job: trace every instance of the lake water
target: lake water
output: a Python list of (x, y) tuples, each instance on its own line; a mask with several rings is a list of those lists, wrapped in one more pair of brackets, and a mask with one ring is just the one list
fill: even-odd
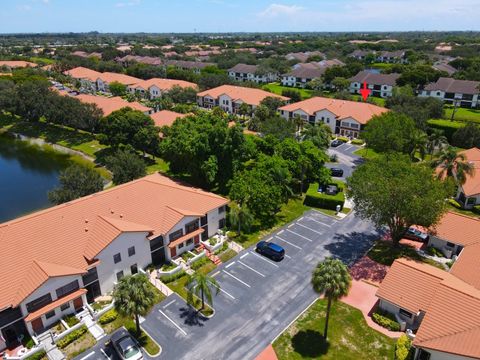
[(59, 182), (58, 179), (59, 172), (70, 164), (69, 156), (35, 146), (30, 145), (26, 142), (10, 138), (5, 135), (0, 135), (0, 223), (37, 210), (51, 206), (47, 196), (48, 192), (57, 186)]

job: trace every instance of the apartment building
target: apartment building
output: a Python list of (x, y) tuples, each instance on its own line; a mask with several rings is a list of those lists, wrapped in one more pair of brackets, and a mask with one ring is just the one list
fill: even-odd
[(109, 92), (109, 84), (113, 82), (117, 82), (127, 86), (137, 83), (141, 82), (142, 80), (134, 77), (123, 74), (108, 72), (101, 73), (87, 68), (81, 67), (77, 67), (70, 70), (65, 71), (64, 74), (73, 78), (81, 82), (81, 90), (85, 92), (97, 92), (95, 91)]
[(104, 72), (97, 78), (96, 85), (97, 91), (110, 92), (109, 88), (109, 84), (116, 82), (124, 85), (128, 87), (129, 86), (140, 82), (143, 80), (128, 75), (116, 73), (108, 72)]
[(459, 80), (445, 77), (440, 77), (435, 83), (431, 83), (425, 86), (425, 88), (419, 92), (418, 96), (425, 97), (434, 97), (448, 104), (456, 104), (461, 107), (474, 108), (480, 107), (480, 81)]
[(237, 81), (243, 82), (248, 81), (259, 83), (267, 83), (276, 81), (278, 78), (278, 73), (271, 72), (265, 73), (261, 72), (258, 65), (237, 64), (232, 68), (228, 70), (229, 77)]
[(297, 64), (293, 67), (291, 71), (285, 74), (281, 75), (281, 82), (283, 86), (289, 86), (294, 87), (305, 88), (309, 82), (314, 79), (319, 78), (325, 73), (326, 69), (332, 66), (344, 66), (345, 64), (341, 61), (337, 59), (330, 60), (325, 60), (318, 62), (314, 62)]
[(194, 73), (198, 74), (202, 71), (201, 70), (206, 68), (207, 67), (217, 66), (213, 63), (195, 61), (173, 60), (168, 60), (166, 61), (165, 62), (165, 66), (168, 67), (170, 66), (181, 70), (193, 71)]
[(181, 80), (171, 79), (155, 78), (150, 79), (142, 81), (128, 86), (127, 89), (131, 94), (139, 94), (147, 98), (152, 99), (161, 97), (165, 93), (171, 90), (175, 87), (197, 89), (197, 84), (190, 82)]
[(147, 115), (152, 114), (154, 110), (137, 102), (129, 102), (125, 100), (120, 97), (112, 97), (98, 96), (87, 94), (81, 94), (74, 97), (84, 103), (94, 104), (102, 111), (104, 116), (108, 116), (113, 112), (121, 109), (127, 107), (131, 108), (134, 110), (140, 111)]
[(353, 77), (349, 79), (350, 83), (349, 92), (355, 94), (360, 94), (360, 90), (363, 86), (363, 83), (366, 83), (367, 88), (371, 90), (371, 95), (384, 98), (393, 96), (393, 89), (396, 85), (396, 82), (400, 75), (395, 73), (387, 74), (375, 73), (365, 70), (360, 72)]

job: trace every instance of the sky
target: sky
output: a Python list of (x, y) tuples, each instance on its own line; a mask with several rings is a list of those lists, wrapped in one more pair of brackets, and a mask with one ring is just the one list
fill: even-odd
[(1, 0), (0, 15), (0, 33), (65, 32), (86, 32), (91, 31), (110, 32), (240, 32), (337, 31), (398, 31), (421, 30), (429, 31), (456, 30), (480, 30), (480, 0), (299, 0), (293, 1), (283, 0)]

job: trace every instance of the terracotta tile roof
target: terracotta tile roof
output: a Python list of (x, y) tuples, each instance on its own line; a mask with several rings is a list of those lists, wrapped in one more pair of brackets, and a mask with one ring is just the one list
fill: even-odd
[(453, 79), (453, 78), (440, 77), (435, 83), (431, 83), (425, 86), (425, 90), (430, 91), (441, 91), (454, 93), (471, 94), (479, 94), (480, 92), (479, 88), (480, 82), (476, 81), (462, 80)]
[(427, 310), (432, 299), (432, 295), (436, 290), (439, 283), (449, 275), (447, 272), (425, 264), (406, 259), (398, 259), (392, 265), (386, 276), (382, 282), (376, 294), (377, 297), (384, 299), (405, 309), (415, 314), (422, 310)]
[(350, 117), (362, 124), (366, 124), (373, 116), (381, 114), (388, 111), (388, 109), (368, 103), (359, 102), (335, 99), (320, 97), (314, 97), (309, 99), (281, 107), (278, 109), (281, 110), (291, 112), (298, 110), (302, 110), (310, 115), (315, 115), (316, 112), (325, 109), (335, 114), (339, 120)]
[(88, 268), (96, 255), (123, 231), (144, 231), (150, 235), (155, 236), (167, 234), (184, 216), (182, 213), (203, 214), (228, 203), (226, 199), (211, 193), (178, 184), (172, 180), (159, 174), (154, 174), (101, 192), (0, 224), (0, 246), (2, 250), (2, 271), (0, 271), (0, 309), (9, 306), (16, 306), (50, 277), (77, 273)]
[(183, 118), (189, 116), (188, 114), (183, 114), (167, 110), (161, 110), (161, 111), (154, 113), (150, 115), (151, 117), (154, 121), (156, 126), (162, 127), (163, 126), (171, 126), (174, 122), (175, 120), (179, 118)]
[(179, 238), (169, 243), (168, 246), (169, 248), (173, 248), (182, 243), (204, 232), (204, 228), (200, 228)]
[(182, 80), (170, 79), (157, 78), (153, 78), (148, 80), (140, 81), (130, 86), (132, 88), (141, 88), (147, 90), (154, 85), (163, 91), (170, 91), (173, 87), (178, 86), (182, 88), (192, 88), (197, 89), (197, 84), (190, 82)]
[(84, 67), (78, 67), (71, 69), (64, 72), (64, 74), (72, 77), (76, 79), (84, 79), (88, 80), (92, 82), (96, 82), (99, 77), (100, 77), (101, 73)]
[(5, 66), (11, 68), (17, 68), (32, 67), (36, 67), (37, 65), (36, 63), (25, 61), (19, 61), (16, 60), (12, 61), (0, 61), (0, 67)]
[(26, 322), (30, 322), (49, 312), (58, 307), (69, 302), (69, 301), (74, 300), (86, 293), (87, 293), (87, 289), (78, 289), (78, 290), (70, 294), (56, 300), (34, 312), (28, 314), (28, 316), (24, 319)]
[(460, 154), (464, 154), (468, 162), (472, 163), (475, 170), (473, 176), (467, 175), (466, 180), (462, 187), (463, 191), (466, 196), (472, 196), (480, 194), (480, 149), (475, 147), (470, 149), (460, 152)]
[(227, 95), (234, 101), (240, 100), (250, 105), (258, 106), (262, 100), (268, 97), (275, 97), (288, 102), (289, 98), (288, 97), (280, 96), (260, 89), (243, 87), (230, 85), (223, 85), (218, 87), (198, 93), (197, 96), (200, 97), (209, 96), (217, 100), (221, 95)]
[(451, 273), (460, 279), (473, 286), (480, 289), (480, 240), (478, 243), (465, 247), (460, 254), (459, 258), (454, 263), (451, 269)]
[(441, 219), (437, 225), (428, 232), (442, 239), (459, 245), (466, 246), (480, 242), (480, 220), (454, 212), (447, 212)]
[(148, 112), (152, 109), (137, 102), (129, 102), (125, 100), (120, 97), (110, 97), (98, 96), (86, 94), (80, 94), (80, 95), (73, 97), (79, 100), (86, 103), (90, 103), (94, 104), (103, 111), (104, 116), (107, 116), (113, 112), (125, 107), (129, 107), (135, 110), (143, 112)]
[(348, 80), (351, 82), (356, 82), (361, 83), (366, 82), (367, 84), (378, 85), (387, 85), (394, 86), (396, 85), (396, 81), (401, 75), (393, 73), (389, 74), (373, 73), (365, 70), (358, 73), (358, 74)]
[(105, 72), (100, 74), (99, 78), (103, 81), (107, 83), (116, 82), (118, 82), (125, 85), (130, 85), (138, 83), (142, 81), (141, 79), (133, 77), (128, 75), (110, 72)]

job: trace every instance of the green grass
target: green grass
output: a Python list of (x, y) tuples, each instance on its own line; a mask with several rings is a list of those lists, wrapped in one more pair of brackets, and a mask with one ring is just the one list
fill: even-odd
[[(470, 108), (457, 108), (454, 118), (455, 121), (469, 122), (473, 122), (480, 123), (480, 110), (478, 110)], [(451, 107), (445, 107), (445, 119), (446, 119), (450, 120), (453, 112), (453, 108)]]
[[(317, 208), (317, 210), (325, 214), (330, 216), (337, 217), (336, 215), (336, 211), (335, 210), (325, 209)], [(351, 209), (347, 208), (343, 208), (341, 211), (341, 213), (346, 214), (350, 213)]]
[(30, 61), (35, 63), (40, 62), (49, 65), (49, 64), (53, 64), (56, 62), (52, 59), (43, 57), (30, 57)]
[(394, 359), (395, 340), (388, 337), (370, 328), (366, 323), (362, 313), (358, 310), (341, 302), (334, 303), (331, 310), (329, 326), (328, 341), (323, 340), (323, 335), (326, 307), (326, 300), (321, 299), (315, 302), (313, 306), (308, 310), (272, 344), (279, 360), (323, 359), (327, 360), (348, 359), (354, 360), (361, 359)]
[(96, 342), (94, 337), (88, 331), (78, 339), (73, 342), (61, 350), (66, 355), (66, 359), (71, 359), (84, 352), (94, 346)]
[(375, 68), (381, 70), (388, 69), (392, 68), (395, 64), (385, 63), (374, 63), (370, 65), (371, 68)]
[(224, 263), (236, 256), (237, 254), (234, 250), (230, 249), (227, 249), (227, 250), (223, 252), (218, 255), (222, 262)]
[[(185, 275), (168, 284), (168, 287), (173, 291), (174, 291), (186, 301), (187, 301), (188, 292), (187, 291), (186, 286), (188, 279), (187, 273)], [(205, 308), (201, 312), (204, 316), (209, 316), (213, 313), (213, 309), (207, 304), (205, 304)], [(194, 302), (193, 306), (199, 311), (201, 307), (201, 300), (195, 297), (194, 298)]]
[(372, 149), (365, 147), (355, 151), (354, 154), (362, 157), (367, 160), (371, 160), (376, 158), (380, 156), (380, 154), (376, 152)]
[[(383, 107), (385, 106), (386, 101), (385, 99), (380, 97), (370, 96), (369, 98), (375, 105)], [(353, 100), (358, 101), (361, 99), (361, 95), (356, 94), (352, 94), (352, 96)]]
[(448, 211), (452, 211), (460, 214), (475, 218), (479, 218), (480, 216), (472, 211), (467, 209), (458, 208), (447, 202), (447, 205)]
[(404, 257), (431, 265), (439, 268), (445, 270), (442, 265), (430, 259), (425, 258), (421, 256), (416, 252), (414, 248), (405, 245), (393, 246), (393, 243), (389, 241), (377, 240), (375, 244), (367, 254), (368, 257), (374, 261), (380, 264), (391, 266), (393, 262), (397, 259)]
[(300, 93), (301, 98), (303, 99), (307, 99), (312, 97), (313, 95), (313, 91), (308, 89), (304, 89), (291, 87), (283, 86), (278, 83), (272, 83), (268, 84), (265, 84), (262, 88), (267, 91), (271, 92), (275, 94), (282, 95), (282, 91), (285, 90), (294, 90)]
[(257, 223), (252, 226), (252, 231), (247, 234), (242, 233), (241, 235), (235, 237), (234, 240), (245, 248), (246, 248), (258, 242), (261, 238), (280, 227), (288, 223), (301, 216), (306, 211), (311, 208), (303, 204), (303, 197), (299, 197), (290, 199), (287, 204), (284, 204), (279, 212), (275, 215), (271, 226), (261, 223)]

